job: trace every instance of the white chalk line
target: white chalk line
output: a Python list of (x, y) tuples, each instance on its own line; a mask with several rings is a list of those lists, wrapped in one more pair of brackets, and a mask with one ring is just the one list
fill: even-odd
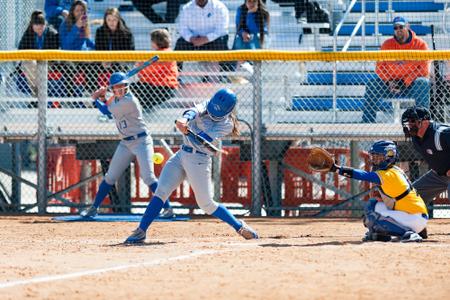
[[(147, 262), (138, 263), (121, 265), (112, 267), (89, 270), (77, 272), (55, 275), (43, 276), (22, 280), (6, 282), (0, 282), (0, 289), (3, 289), (17, 286), (30, 284), (56, 281), (94, 275), (111, 272), (120, 271), (132, 268), (137, 268), (162, 265), (170, 262), (186, 260), (205, 255), (229, 252), (240, 251), (258, 246), (257, 245), (250, 243), (245, 245), (239, 244), (235, 244), (240, 248), (221, 250), (195, 250), (188, 254), (172, 257), (162, 259), (158, 259)], [(226, 244), (229, 246), (234, 244)]]

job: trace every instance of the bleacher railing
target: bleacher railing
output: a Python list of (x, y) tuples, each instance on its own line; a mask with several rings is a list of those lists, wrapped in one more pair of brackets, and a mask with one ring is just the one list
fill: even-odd
[[(450, 60), (450, 51), (324, 52), (261, 51), (197, 52), (87, 52), (33, 51), (0, 51), (0, 73), (2, 85), (0, 91), (0, 138), (2, 142), (17, 145), (26, 140), (35, 145), (37, 170), (27, 174), (36, 181), (37, 189), (25, 191), (13, 206), (18, 209), (43, 213), (54, 211), (52, 206), (78, 208), (91, 202), (92, 191), (82, 191), (76, 197), (68, 194), (55, 200), (51, 195), (60, 192), (47, 185), (51, 176), (64, 180), (67, 169), (56, 167), (49, 168), (48, 149), (57, 146), (76, 146), (77, 163), (84, 161), (76, 178), (86, 183), (80, 187), (77, 182), (63, 183), (61, 189), (87, 189), (101, 169), (95, 161), (100, 162), (104, 172), (118, 138), (114, 122), (101, 115), (93, 105), (90, 96), (93, 90), (106, 83), (111, 72), (118, 70), (129, 70), (137, 62), (145, 61), (157, 53), (162, 62), (184, 62), (178, 77), (178, 84), (166, 101), (154, 93), (158, 88), (140, 84), (141, 77), (136, 77), (138, 82), (132, 84), (131, 90), (138, 96), (143, 108), (144, 118), (158, 146), (158, 139), (165, 139), (175, 146), (181, 141), (181, 134), (174, 130), (173, 121), (187, 108), (199, 102), (208, 100), (218, 88), (229, 87), (237, 93), (239, 101), (237, 109), (241, 124), (242, 136), (223, 140), (223, 147), (238, 147), (234, 155), (217, 163), (215, 191), (219, 201), (239, 204), (238, 198), (251, 196), (251, 205), (239, 203), (253, 215), (264, 213), (272, 215), (298, 214), (334, 205), (368, 187), (333, 174), (318, 176), (306, 168), (304, 151), (317, 144), (324, 146), (335, 152), (340, 163), (362, 168), (370, 168), (365, 162), (366, 150), (376, 139), (390, 139), (402, 142), (404, 138), (398, 116), (409, 105), (413, 104), (422, 93), (422, 98), (430, 99), (430, 107), (436, 120), (449, 122), (449, 109), (447, 83), (442, 81), (436, 94), (433, 71), (423, 87), (418, 86), (415, 94), (400, 94), (394, 97), (384, 95), (375, 101), (367, 102), (367, 86), (372, 82), (372, 94), (388, 88), (377, 80), (375, 66), (378, 61), (399, 62), (401, 66), (413, 62), (438, 60), (444, 63)], [(402, 149), (402, 165), (414, 179), (427, 168), (423, 163), (416, 164), (416, 152), (406, 145)], [(0, 180), (6, 188), (5, 196), (12, 196), (12, 183), (26, 183), (19, 169), (13, 178), (0, 176)], [(133, 184), (128, 186), (131, 199), (143, 199), (149, 195), (149, 190), (140, 191), (146, 196), (134, 194)], [(173, 194), (182, 207), (188, 187)], [(337, 70), (337, 81), (330, 80), (336, 60), (340, 62)], [(443, 194), (437, 205), (448, 205), (447, 195)], [(224, 186), (233, 186), (238, 194), (226, 193)], [(111, 207), (123, 208), (123, 203), (118, 204), (111, 200)], [(356, 202), (345, 210), (361, 209)], [(374, 118), (364, 123), (364, 114)], [(134, 204), (128, 202), (127, 209), (135, 208)], [(251, 163), (251, 175), (247, 163)], [(132, 177), (133, 182), (141, 179)]]

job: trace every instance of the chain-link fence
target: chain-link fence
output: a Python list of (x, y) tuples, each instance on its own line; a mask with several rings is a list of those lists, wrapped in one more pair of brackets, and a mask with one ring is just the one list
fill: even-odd
[[(249, 211), (255, 215), (329, 215), (330, 211), (341, 216), (358, 216), (362, 207), (360, 200), (366, 198), (369, 185), (334, 174), (320, 175), (311, 173), (305, 162), (311, 146), (318, 145), (328, 148), (341, 164), (369, 170), (367, 151), (373, 142), (382, 138), (399, 142), (400, 165), (413, 181), (428, 169), (418, 154), (404, 138), (400, 117), (405, 108), (425, 98), (435, 120), (449, 122), (449, 99), (445, 81), (438, 83), (436, 73), (428, 63), (433, 54), (400, 51), (396, 53), (352, 53), (342, 54), (255, 52), (230, 53), (226, 52), (184, 53), (160, 52), (161, 60), (131, 78), (130, 89), (142, 107), (142, 116), (154, 140), (155, 151), (163, 154), (167, 161), (171, 152), (179, 149), (183, 139), (172, 123), (187, 109), (210, 98), (220, 88), (230, 88), (237, 94), (241, 136), (223, 140), (221, 145), (229, 154), (214, 158), (212, 175), (215, 199), (239, 209), (242, 214)], [(74, 212), (92, 202), (119, 141), (116, 121), (99, 112), (90, 96), (97, 88), (108, 84), (111, 73), (119, 70), (127, 72), (156, 53), (130, 52), (116, 54), (100, 53), (89, 58), (81, 53), (45, 52), (41, 54), (18, 51), (0, 64), (0, 72), (3, 79), (0, 99), (1, 149), (5, 158), (1, 163), (0, 190), (2, 210), (52, 212)], [(118, 212), (140, 212), (152, 193), (143, 181), (137, 164), (131, 164), (101, 207)], [(420, 79), (391, 88), (377, 71), (382, 61), (393, 63), (407, 58), (411, 61), (394, 65), (408, 76), (414, 75), (411, 65), (427, 64), (432, 70), (419, 85), (414, 83)], [(195, 197), (186, 181), (170, 197), (176, 207), (183, 208), (182, 212), (197, 212)], [(444, 193), (435, 200), (435, 216), (448, 216), (448, 195)], [(47, 59), (38, 61), (17, 59), (23, 57)], [(367, 111), (374, 117), (370, 121), (363, 118)], [(155, 165), (156, 175), (160, 174), (163, 165)], [(446, 59), (449, 53), (443, 51), (438, 59)], [(121, 57), (138, 62), (118, 62)], [(176, 81), (166, 80), (172, 76)]]

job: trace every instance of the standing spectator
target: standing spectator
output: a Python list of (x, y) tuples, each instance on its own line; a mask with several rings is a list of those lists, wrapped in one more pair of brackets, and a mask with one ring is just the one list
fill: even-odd
[[(178, 26), (181, 37), (176, 41), (175, 50), (189, 50), (193, 51), (210, 50), (229, 50), (228, 43), (229, 12), (226, 6), (220, 0), (192, 0), (183, 7), (179, 19)], [(228, 63), (220, 63), (221, 70), (226, 70)], [(179, 68), (183, 67), (180, 63)]]
[[(182, 3), (186, 3), (186, 0), (132, 0), (134, 7), (144, 15), (148, 19), (153, 23), (174, 23), (179, 13), (179, 8)], [(155, 4), (161, 3), (163, 2), (167, 2), (165, 19), (159, 15), (158, 15), (152, 7)]]
[[(59, 29), (60, 41), (62, 50), (78, 50), (87, 51), (95, 48), (94, 42), (90, 38), (90, 28), (87, 13), (87, 5), (85, 1), (81, 0), (75, 0), (70, 9), (68, 17), (62, 22)], [(95, 87), (92, 80), (86, 79), (94, 74), (89, 64), (79, 64), (76, 65), (68, 64), (65, 74), (66, 85), (68, 88), (69, 96), (74, 97), (82, 97), (83, 86), (86, 85), (86, 80), (91, 81), (90, 84)]]
[(413, 186), (424, 200), (427, 205), (432, 205), (433, 199), (441, 193), (447, 191), (450, 198), (450, 126), (447, 124), (441, 124), (431, 120), (431, 115), (428, 109), (421, 107), (410, 107), (403, 113), (402, 118), (403, 129), (406, 138), (411, 138), (416, 151), (420, 153), (423, 158), (428, 165), (430, 170), (414, 182)]
[[(167, 62), (157, 62), (144, 69), (138, 74), (139, 82), (133, 84), (133, 91), (136, 95), (144, 109), (150, 109), (156, 105), (164, 102), (173, 97), (178, 86), (178, 71), (176, 62), (172, 61)], [(160, 51), (170, 51), (171, 41), (169, 32), (165, 29), (157, 29), (151, 32), (151, 46), (153, 50)]]
[[(118, 8), (108, 8), (105, 12), (103, 20), (103, 25), (96, 30), (95, 41), (95, 46), (96, 50), (110, 51), (129, 50), (135, 50), (134, 38), (132, 33), (120, 15)], [(99, 78), (99, 86), (104, 86), (108, 85), (109, 78), (111, 73), (122, 71), (122, 72), (126, 72), (124, 64), (114, 63), (102, 63), (100, 67)]]
[[(59, 49), (59, 41), (58, 32), (51, 26), (47, 25), (47, 23), (44, 14), (41, 10), (35, 10), (31, 15), (30, 22), (19, 43), (18, 50), (35, 49), (39, 50), (44, 49)], [(30, 92), (37, 86), (36, 69), (36, 61), (24, 61), (22, 64), (23, 70), (19, 71), (18, 85), (20, 90)], [(50, 97), (59, 96), (64, 89), (60, 80), (62, 76), (57, 67), (57, 63), (49, 63), (48, 86), (49, 84), (48, 93)], [(28, 80), (28, 84), (25, 79), (25, 75)]]
[(246, 49), (258, 49), (263, 48), (263, 45), (268, 34), (268, 30), (270, 19), (269, 11), (261, 0), (245, 0), (244, 4), (238, 7), (236, 15), (236, 34), (233, 46), (233, 50)]
[[(376, 66), (376, 74), (379, 76), (369, 81), (366, 88), (365, 99), (363, 110), (363, 123), (374, 123), (376, 120), (376, 113), (378, 109), (383, 109), (381, 99), (386, 98), (414, 98), (417, 106), (429, 107), (430, 99), (430, 88), (429, 77), (430, 61), (379, 61)], [(387, 40), (382, 44), (381, 50), (428, 50), (427, 43), (415, 35), (405, 18), (398, 16), (393, 19), (394, 33), (394, 37)]]

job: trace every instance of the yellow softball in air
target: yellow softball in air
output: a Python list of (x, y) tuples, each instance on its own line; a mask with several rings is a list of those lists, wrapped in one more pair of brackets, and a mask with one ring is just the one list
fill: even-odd
[(156, 164), (160, 164), (164, 161), (164, 157), (161, 153), (155, 152), (152, 157), (152, 161)]

